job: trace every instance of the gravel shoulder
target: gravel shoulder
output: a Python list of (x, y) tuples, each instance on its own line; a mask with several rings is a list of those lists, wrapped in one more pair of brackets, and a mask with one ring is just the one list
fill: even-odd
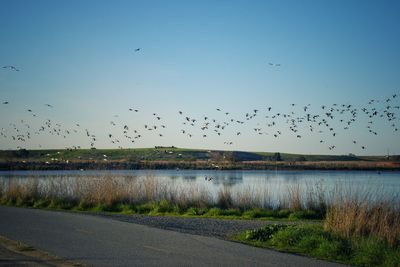
[(215, 219), (211, 218), (189, 217), (160, 216), (140, 215), (136, 214), (130, 215), (106, 213), (93, 213), (85, 212), (85, 214), (89, 214), (93, 216), (99, 216), (125, 222), (139, 224), (161, 229), (169, 230), (178, 232), (204, 236), (214, 237), (222, 239), (226, 239), (232, 235), (250, 229), (260, 228), (268, 224), (279, 223), (297, 223), (295, 222), (261, 220), (252, 220), (230, 219)]

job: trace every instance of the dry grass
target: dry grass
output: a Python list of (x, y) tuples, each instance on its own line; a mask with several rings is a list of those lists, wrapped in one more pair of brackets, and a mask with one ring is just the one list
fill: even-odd
[(259, 207), (263, 208), (272, 209), (271, 202), (272, 204), (272, 199), (269, 193), (268, 188), (257, 188), (249, 186), (241, 190), (237, 190), (232, 192), (235, 197), (233, 200), (234, 206), (242, 210), (247, 210), (255, 207)]
[(318, 182), (314, 184), (306, 184), (307, 189), (305, 198), (306, 198), (305, 202), (306, 208), (312, 210), (317, 211), (321, 214), (325, 214), (326, 212), (327, 206), (330, 198), (327, 196), (325, 187), (321, 181)]
[(328, 210), (324, 225), (325, 230), (328, 230), (336, 233), (345, 238), (358, 238), (364, 236), (372, 236), (387, 242), (392, 246), (396, 246), (400, 244), (400, 210), (395, 201), (388, 200), (371, 203), (365, 200), (363, 201), (344, 199), (341, 201), (336, 201)]
[(288, 200), (289, 208), (291, 208), (293, 210), (298, 211), (303, 209), (303, 204), (304, 202), (302, 198), (302, 194), (299, 183), (291, 186), (288, 186), (287, 190), (288, 192)]
[(351, 191), (352, 186), (340, 185), (329, 191), (321, 183), (301, 185), (295, 184), (276, 189), (279, 193), (270, 191), (268, 187), (248, 187), (240, 189), (224, 185), (214, 194), (204, 185), (194, 184), (185, 184), (159, 179), (151, 175), (144, 177), (122, 177), (110, 175), (101, 176), (76, 178), (54, 177), (45, 181), (37, 178), (10, 179), (0, 185), (0, 194), (1, 198), (14, 201), (18, 199), (65, 199), (78, 202), (82, 200), (88, 203), (112, 205), (117, 203), (138, 204), (164, 200), (180, 206), (194, 206), (198, 207), (211, 206), (218, 206), (222, 208), (237, 208), (242, 210), (252, 208), (303, 210), (325, 211), (329, 207), (334, 207), (348, 203), (368, 203), (377, 202), (373, 195), (385, 195), (381, 192), (369, 192)]
[(0, 191), (1, 201), (11, 203), (33, 201), (40, 199), (50, 201), (59, 200), (76, 203), (83, 203), (89, 206), (101, 205), (112, 206), (118, 204), (140, 204), (165, 200), (172, 204), (183, 208), (188, 207), (218, 207), (224, 209), (233, 208), (243, 210), (254, 208), (275, 209), (292, 209), (297, 210), (306, 209), (305, 200), (299, 186), (288, 188), (288, 193), (282, 196), (278, 205), (268, 188), (260, 187), (248, 187), (244, 189), (233, 189), (228, 186), (223, 186), (214, 194), (204, 185), (195, 184), (185, 185), (169, 182), (150, 175), (146, 177), (121, 177), (109, 175), (101, 177), (81, 177), (77, 178), (53, 177), (45, 182), (35, 177), (22, 180), (14, 179), (9, 179)]
[(218, 207), (225, 209), (233, 208), (233, 201), (232, 192), (228, 186), (224, 186), (218, 193), (217, 202)]
[(16, 181), (12, 180), (3, 188), (2, 189), (2, 198), (15, 203), (19, 203), (30, 202), (39, 197), (38, 181), (36, 180), (30, 180), (22, 184)]

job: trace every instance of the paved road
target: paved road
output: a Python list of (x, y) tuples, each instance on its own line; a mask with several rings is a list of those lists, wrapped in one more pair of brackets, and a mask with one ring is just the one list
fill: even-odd
[(102, 217), (90, 216), (79, 214), (9, 207), (0, 206), (0, 234), (12, 239), (19, 240), (38, 249), (44, 250), (69, 260), (93, 266), (341, 266), (337, 264), (329, 263), (295, 255), (282, 253), (264, 249), (256, 248), (237, 243), (221, 240), (216, 238), (193, 235), (149, 227), (132, 223), (123, 222)]

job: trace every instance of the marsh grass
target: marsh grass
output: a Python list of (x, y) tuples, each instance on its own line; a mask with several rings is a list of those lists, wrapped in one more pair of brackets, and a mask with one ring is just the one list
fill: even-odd
[(325, 215), (318, 209), (319, 205), (309, 205), (305, 199), (305, 195), (300, 186), (288, 187), (288, 193), (280, 199), (279, 203), (273, 202), (273, 197), (268, 188), (256, 187), (249, 187), (242, 189), (236, 189), (223, 185), (215, 195), (205, 186), (197, 184), (183, 185), (179, 183), (173, 183), (158, 179), (151, 175), (144, 177), (120, 177), (109, 175), (101, 177), (79, 177), (74, 179), (63, 177), (54, 177), (44, 181), (37, 178), (15, 179), (3, 180), (0, 189), (0, 202), (4, 204), (39, 208), (72, 209), (79, 211), (86, 210), (120, 212), (127, 213), (175, 214), (199, 216), (221, 216), (255, 218), (260, 218), (321, 219)]
[(364, 236), (372, 236), (389, 244), (392, 246), (398, 246), (400, 243), (400, 212), (398, 206), (390, 201), (384, 201), (375, 203), (372, 205), (367, 202), (361, 202), (344, 200), (341, 202), (337, 202), (331, 207), (328, 210), (325, 221), (324, 226), (326, 230), (334, 232), (346, 238), (351, 239), (358, 238)]

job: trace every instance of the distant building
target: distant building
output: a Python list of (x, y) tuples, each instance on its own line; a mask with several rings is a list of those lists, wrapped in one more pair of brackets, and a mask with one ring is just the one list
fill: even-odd
[(172, 146), (155, 146), (155, 149), (175, 149), (178, 147)]

